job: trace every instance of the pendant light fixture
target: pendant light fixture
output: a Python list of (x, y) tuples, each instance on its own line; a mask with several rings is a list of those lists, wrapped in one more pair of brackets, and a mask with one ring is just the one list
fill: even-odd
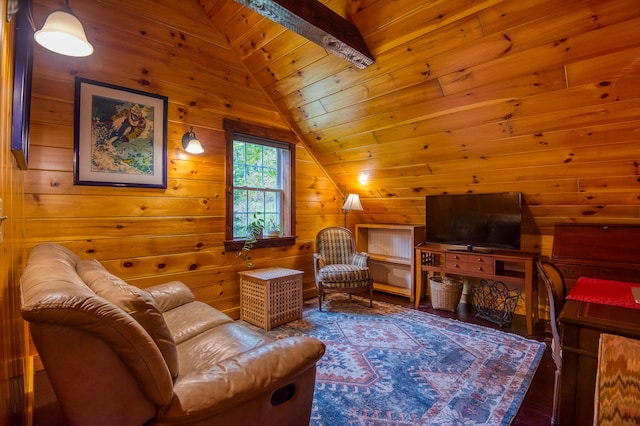
[(200, 154), (204, 152), (204, 150), (200, 142), (196, 137), (195, 133), (193, 131), (193, 127), (191, 127), (189, 132), (185, 133), (182, 138), (182, 145), (186, 152), (193, 154)]
[(50, 14), (46, 20), (42, 28), (34, 34), (35, 40), (44, 47), (52, 51), (63, 55), (77, 57), (83, 57), (91, 55), (94, 49), (87, 39), (84, 30), (83, 25), (71, 9), (69, 5), (69, 0), (65, 0), (65, 5)]

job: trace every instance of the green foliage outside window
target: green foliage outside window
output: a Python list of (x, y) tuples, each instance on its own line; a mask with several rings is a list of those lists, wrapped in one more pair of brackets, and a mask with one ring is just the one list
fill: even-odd
[(280, 167), (281, 161), (281, 149), (269, 146), (240, 141), (234, 141), (233, 146), (233, 209), (234, 213), (233, 228), (233, 238), (246, 238), (254, 215), (260, 215), (263, 223), (281, 223), (281, 211), (282, 183)]

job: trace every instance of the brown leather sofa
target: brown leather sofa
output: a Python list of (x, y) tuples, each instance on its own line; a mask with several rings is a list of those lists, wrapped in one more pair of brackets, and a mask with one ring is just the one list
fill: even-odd
[(70, 424), (79, 425), (309, 425), (315, 379), (316, 363), (326, 350), (324, 344), (316, 339), (297, 337), (273, 340), (246, 327), (206, 304), (195, 300), (190, 290), (178, 281), (142, 289), (130, 285), (106, 271), (97, 260), (82, 260), (70, 250), (55, 244), (42, 244), (32, 249), (21, 281), (23, 318), (29, 322), (32, 337), (57, 397)]

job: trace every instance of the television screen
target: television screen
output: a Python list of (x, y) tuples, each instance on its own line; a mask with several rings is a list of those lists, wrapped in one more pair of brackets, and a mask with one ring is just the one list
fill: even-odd
[(426, 242), (433, 243), (464, 246), (463, 250), (472, 251), (476, 248), (520, 249), (521, 225), (521, 193), (510, 193), (480, 194), (445, 195), (426, 196)]

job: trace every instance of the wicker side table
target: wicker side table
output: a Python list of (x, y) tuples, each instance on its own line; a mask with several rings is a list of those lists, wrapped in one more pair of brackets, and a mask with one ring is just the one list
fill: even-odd
[(303, 271), (274, 267), (240, 272), (240, 284), (241, 308), (240, 315), (241, 319), (269, 331), (273, 327), (298, 319), (302, 318), (303, 293), (302, 284)]

